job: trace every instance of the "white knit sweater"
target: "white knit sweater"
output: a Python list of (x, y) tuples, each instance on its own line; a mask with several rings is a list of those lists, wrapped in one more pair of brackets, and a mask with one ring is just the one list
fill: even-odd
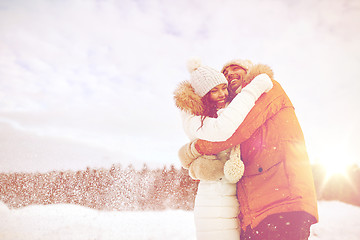
[(216, 118), (206, 117), (201, 128), (201, 116), (196, 116), (185, 111), (181, 111), (181, 116), (182, 118), (184, 131), (191, 140), (198, 138), (210, 141), (224, 141), (231, 137), (235, 131), (240, 125), (255, 104), (256, 100), (266, 91), (270, 90), (272, 87), (272, 83), (268, 75), (264, 74), (260, 74), (238, 94), (226, 108), (222, 110), (221, 114)]

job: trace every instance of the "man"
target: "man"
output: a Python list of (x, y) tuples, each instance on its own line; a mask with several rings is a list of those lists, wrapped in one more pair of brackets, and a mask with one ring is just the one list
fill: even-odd
[(252, 65), (248, 60), (247, 64), (240, 60), (233, 60), (226, 64), (222, 70), (229, 83), (229, 90), (234, 95), (251, 81), (256, 74), (267, 73), (273, 81), (274, 87), (269, 92), (262, 95), (235, 133), (227, 140), (223, 142), (211, 142), (203, 140), (198, 140), (192, 143), (194, 151), (188, 156), (212, 155), (236, 145), (241, 144), (241, 157), (245, 165), (245, 171), (243, 177), (237, 184), (237, 195), (240, 206), (240, 212), (239, 217), (242, 229), (241, 239), (295, 239), (299, 240), (308, 239), (310, 232), (310, 226), (318, 221), (317, 202), (311, 168), (305, 145), (304, 137), (292, 104), (290, 100), (280, 85), (274, 80), (272, 71), (267, 65)]
[(229, 91), (232, 97), (233, 97), (238, 93), (240, 92), (242, 88), (242, 84), (246, 85), (249, 84), (244, 82), (244, 79), (248, 71), (251, 67), (253, 65), (251, 61), (247, 60), (243, 60), (235, 59), (224, 65), (224, 66), (221, 72), (224, 74), (228, 81)]

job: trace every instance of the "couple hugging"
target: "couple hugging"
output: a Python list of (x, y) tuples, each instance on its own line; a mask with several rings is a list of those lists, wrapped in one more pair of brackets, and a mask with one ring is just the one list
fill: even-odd
[(272, 69), (266, 65), (258, 64), (254, 65), (251, 61), (236, 59), (225, 64), (221, 72), (203, 64), (197, 59), (193, 59), (188, 62), (190, 79), (181, 83), (174, 92), (175, 105), (181, 110), (184, 130), (191, 141), (179, 149), (179, 156), (182, 166), (189, 170), (189, 175), (200, 182), (195, 200), (194, 212), (197, 240), (270, 239), (301, 240), (309, 238), (311, 225), (318, 221), (317, 203), (310, 162), (307, 153), (303, 134), (291, 102), (279, 83), (274, 80)]

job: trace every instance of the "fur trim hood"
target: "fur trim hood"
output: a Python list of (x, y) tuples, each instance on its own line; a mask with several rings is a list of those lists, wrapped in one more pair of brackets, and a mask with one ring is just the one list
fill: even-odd
[[(204, 108), (203, 102), (201, 97), (195, 93), (194, 89), (191, 85), (189, 81), (182, 81), (174, 91), (174, 98), (176, 106), (181, 110), (185, 111), (189, 113), (198, 116), (203, 114)], [(258, 64), (251, 67), (248, 72), (244, 79), (245, 85), (251, 82), (254, 78), (260, 74), (266, 73), (272, 80), (274, 75), (272, 70), (268, 65)]]
[(268, 75), (273, 81), (274, 79), (274, 74), (271, 68), (267, 65), (262, 64), (259, 64), (252, 66), (249, 70), (247, 74), (244, 79), (244, 83), (243, 87), (250, 83), (255, 77), (259, 75), (264, 73)]
[(188, 112), (194, 115), (200, 115), (202, 114), (204, 110), (204, 106), (201, 97), (195, 93), (194, 89), (191, 85), (189, 81), (185, 81), (181, 83), (180, 83), (178, 87), (176, 89), (174, 93), (174, 97), (176, 106), (181, 110)]

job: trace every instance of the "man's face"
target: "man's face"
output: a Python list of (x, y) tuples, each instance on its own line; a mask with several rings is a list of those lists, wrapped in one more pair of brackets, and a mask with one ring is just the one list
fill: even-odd
[(228, 82), (229, 87), (229, 91), (232, 93), (236, 93), (235, 92), (238, 88), (242, 86), (244, 78), (246, 75), (246, 70), (243, 68), (237, 65), (231, 65), (225, 69), (224, 74)]

